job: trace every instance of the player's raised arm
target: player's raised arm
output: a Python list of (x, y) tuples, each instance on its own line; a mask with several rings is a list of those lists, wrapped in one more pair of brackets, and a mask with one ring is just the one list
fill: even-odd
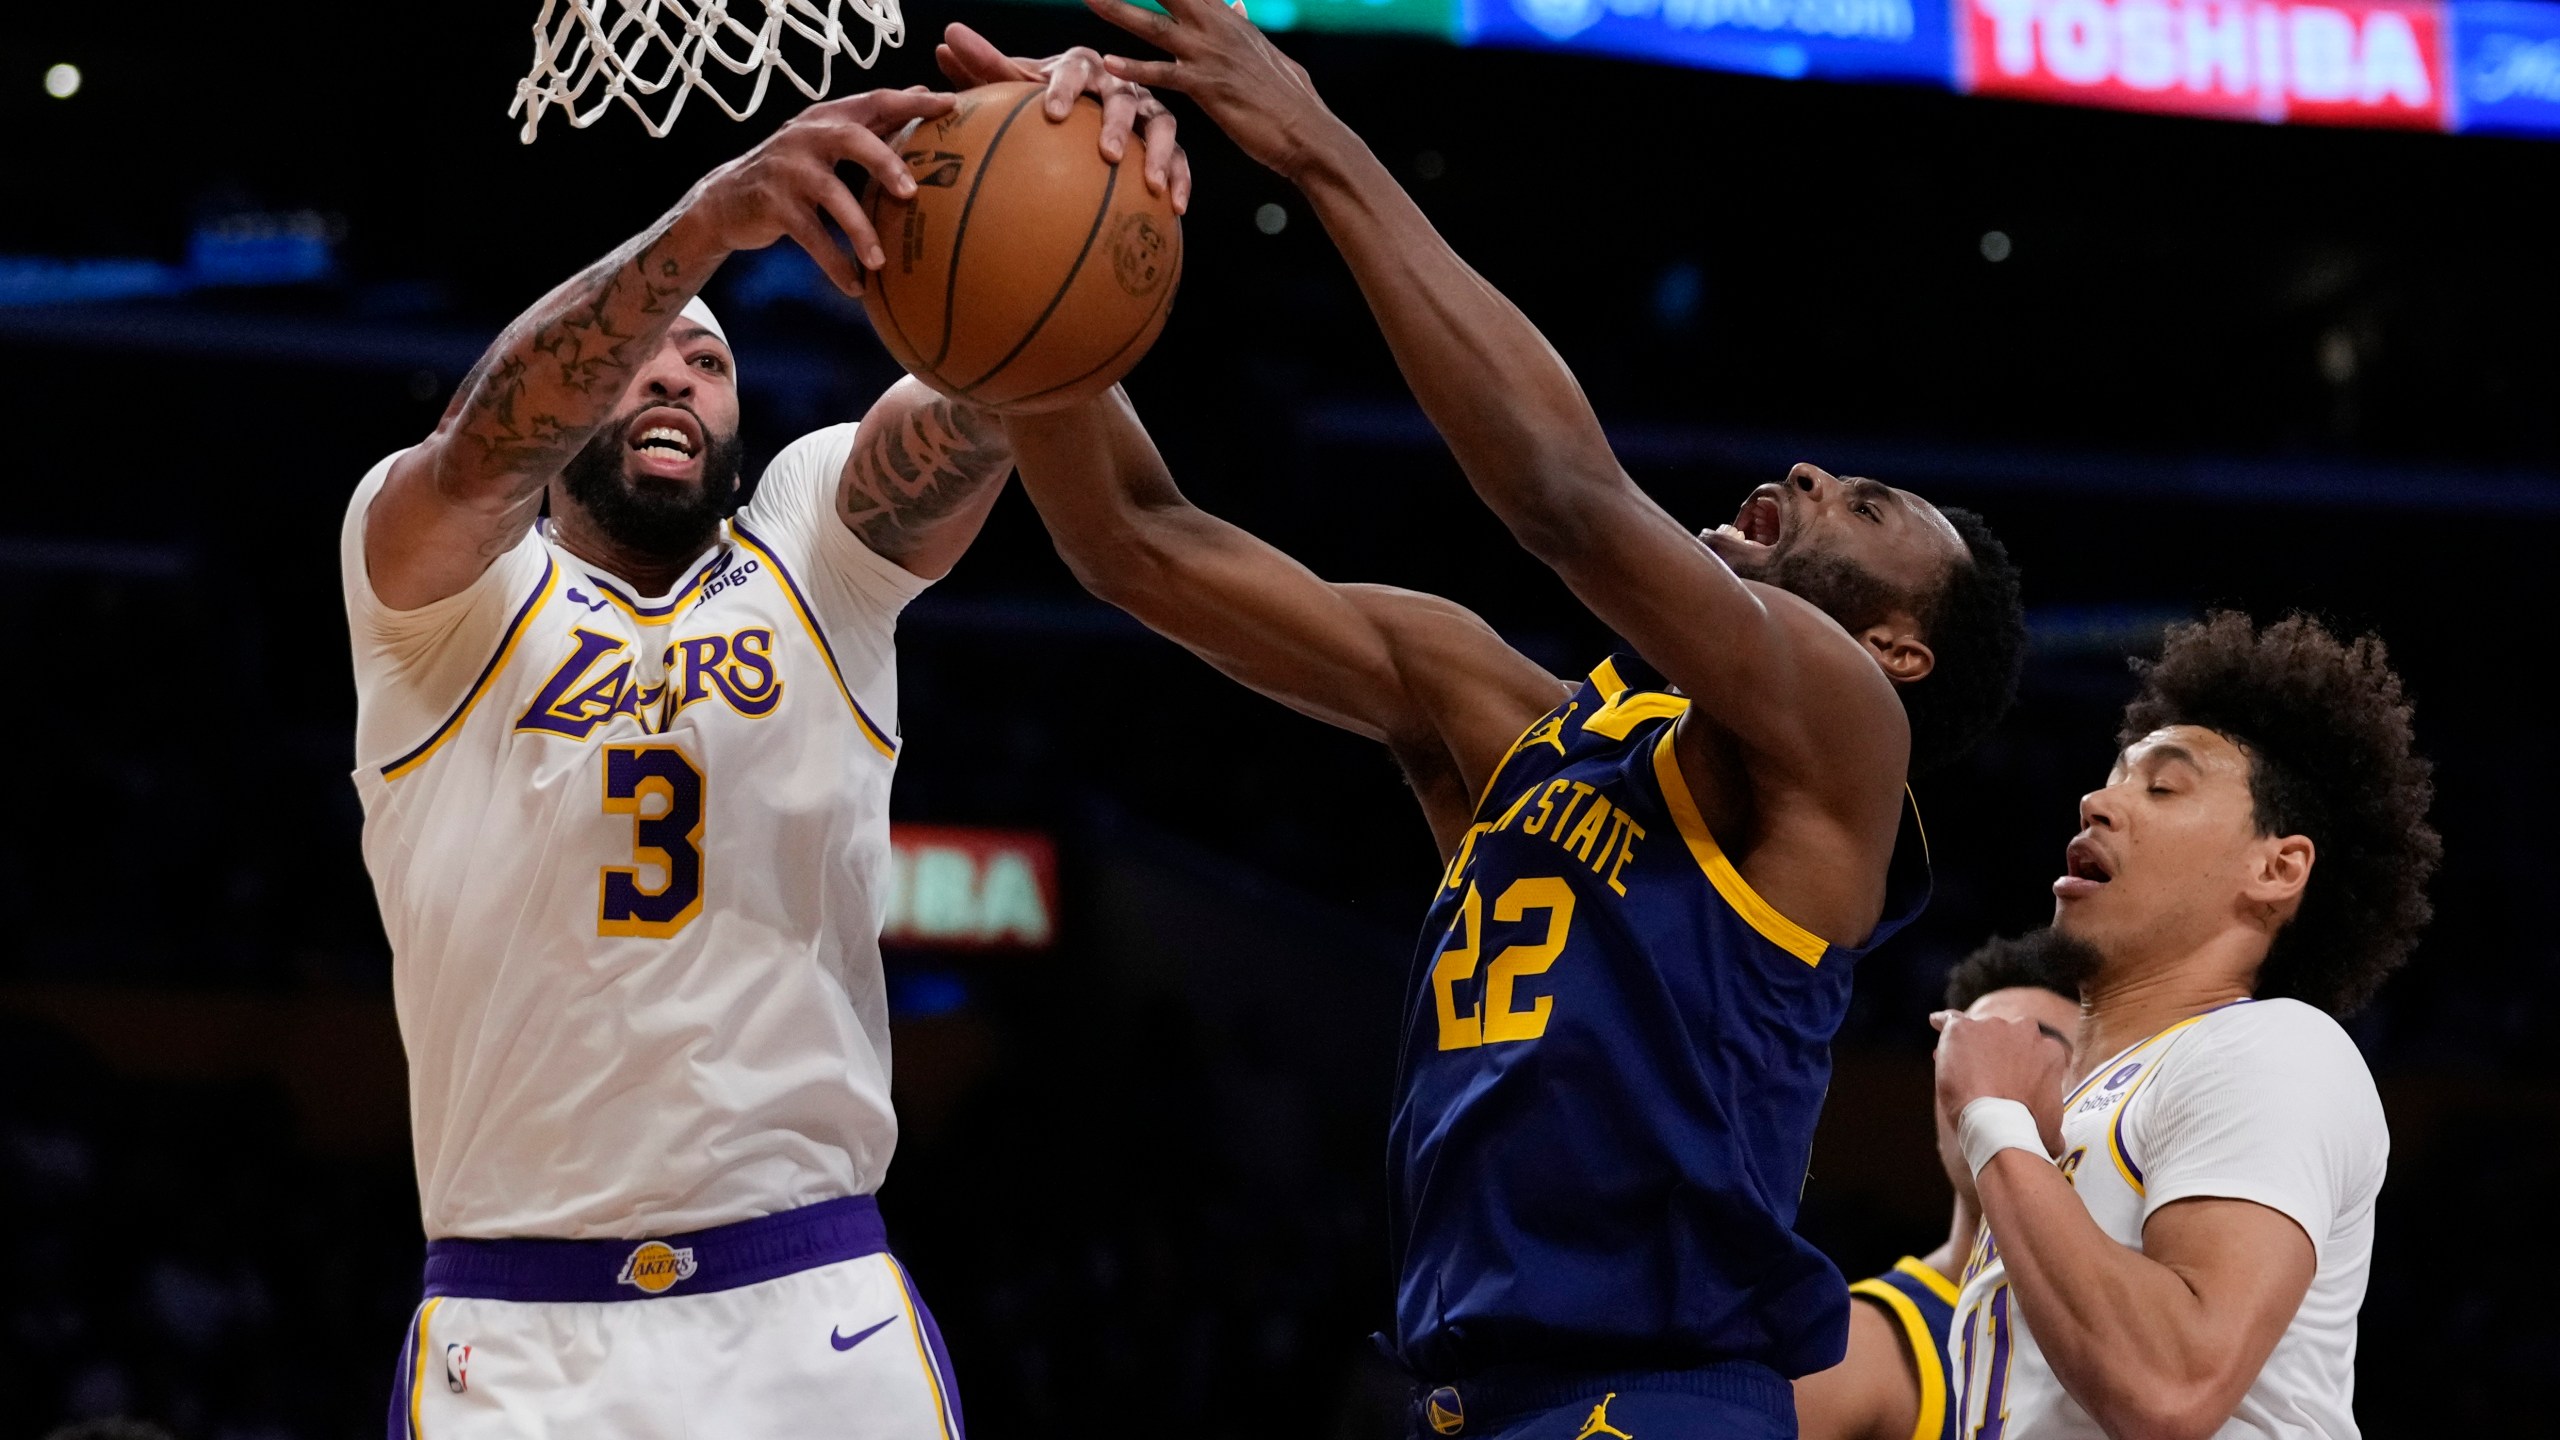
[(1562, 684), (1501, 640), (1479, 617), (1446, 599), (1388, 587), (1330, 583), (1270, 545), (1185, 500), (1123, 394), (1118, 390), (1059, 414), (1008, 418), (1024, 484), (1069, 565), (1087, 587), (1247, 686), (1320, 720), (1388, 744), (1410, 775), (1445, 853), (1465, 833), (1477, 793), (1511, 742), (1563, 696)]
[(852, 161), (901, 194), (913, 192), (909, 171), (881, 138), (912, 118), (943, 113), (951, 97), (914, 90), (873, 92), (811, 107), (753, 150), (709, 173), (656, 223), (548, 294), (507, 328), (464, 381), (431, 437), (397, 460), (366, 519), (365, 559), (375, 594), (395, 609), (413, 609), (463, 590), (520, 534), (538, 506), (543, 487), (611, 415), (637, 368), (652, 358), (683, 307), (730, 253), (793, 238), (849, 294), (861, 291), (861, 268), (827, 233), (822, 220), (833, 220), (865, 266), (882, 264), (880, 243), (834, 167)]
[[(1902, 720), (1888, 683), (1819, 613), (1742, 580), (1626, 476), (1571, 372), (1529, 319), (1455, 254), (1365, 144), (1323, 104), (1303, 71), (1240, 14), (1212, 0), (1169, 0), (1170, 17), (1112, 0), (1087, 0), (1097, 14), (1173, 53), (1166, 62), (1110, 59), (1115, 74), (1190, 95), (1252, 156), (1300, 186), (1350, 265), (1412, 390), (1478, 491), (1526, 547), (1557, 571), (1586, 603), (1757, 755), (1813, 777), (1836, 772), (1843, 741), (1899, 770)], [(1925, 664), (1925, 650), (1899, 659)]]
[(991, 412), (942, 396), (910, 376), (887, 389), (865, 416), (839, 485), (836, 506), (840, 520), (874, 552), (919, 576), (933, 580), (947, 573), (978, 534), (1014, 461), (1001, 420)]

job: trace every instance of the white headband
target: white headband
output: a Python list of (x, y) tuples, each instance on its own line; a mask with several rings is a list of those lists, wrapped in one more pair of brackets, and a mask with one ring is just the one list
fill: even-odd
[(680, 312), (680, 317), (694, 321), (727, 344), (728, 339), (722, 326), (705, 302), (698, 296), (688, 300)]

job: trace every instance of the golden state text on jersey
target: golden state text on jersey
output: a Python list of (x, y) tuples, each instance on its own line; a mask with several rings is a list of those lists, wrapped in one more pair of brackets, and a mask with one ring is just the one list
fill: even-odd
[(1834, 1364), (1845, 1349), (1847, 1302), (1842, 1276), (1792, 1228), (1855, 960), (1911, 920), (1927, 900), (1927, 865), (1915, 817), (1905, 816), (1881, 923), (1860, 950), (1829, 946), (1760, 899), (1709, 833), (1674, 757), (1674, 730), (1690, 703), (1631, 655), (1606, 662), (1521, 738), (1492, 776), (1426, 919), (1410, 987), (1389, 1159), (1400, 1357), (1420, 1376), (1459, 1377), (1497, 1367), (1676, 1368), (1744, 1359), (1793, 1376)]

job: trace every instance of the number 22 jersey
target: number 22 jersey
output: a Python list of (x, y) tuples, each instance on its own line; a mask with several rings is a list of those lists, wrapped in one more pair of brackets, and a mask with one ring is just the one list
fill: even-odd
[(887, 808), (897, 748), (894, 619), (926, 583), (867, 549), (834, 515), (834, 494), (856, 427), (820, 430), (787, 448), (671, 595), (649, 597), (532, 529), (462, 593), (409, 612), (390, 611), (371, 591), (363, 552), (363, 521), (392, 461), (369, 472), (348, 507), (341, 556), (359, 696), (355, 780), (365, 812), (362, 846), (394, 957), (394, 994), (409, 1064), (415, 1165), (428, 1236), (638, 1237), (699, 1229), (877, 1188), (896, 1142), (878, 941), (889, 870)]
[(1891, 862), (1882, 920), (1860, 949), (1830, 946), (1777, 912), (1747, 884), (1707, 828), (1674, 757), (1674, 730), (1691, 703), (1630, 655), (1606, 661), (1498, 765), (1428, 914), (1409, 995), (1389, 1164), (1400, 1359), (1427, 1381), (1459, 1380), (1492, 1368), (1672, 1369), (1740, 1359), (1796, 1376), (1836, 1363), (1845, 1348), (1848, 1299), (1839, 1271), (1792, 1229), (1855, 960), (1918, 914), (1929, 890), (1925, 849), (1909, 812)]

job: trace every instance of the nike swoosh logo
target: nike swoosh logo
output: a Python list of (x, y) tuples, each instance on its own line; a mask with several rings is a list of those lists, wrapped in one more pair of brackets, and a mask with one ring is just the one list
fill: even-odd
[(830, 1340), (834, 1349), (840, 1352), (849, 1350), (890, 1324), (895, 1317), (891, 1317), (860, 1331), (849, 1337), (843, 1335), (831, 1327)]

